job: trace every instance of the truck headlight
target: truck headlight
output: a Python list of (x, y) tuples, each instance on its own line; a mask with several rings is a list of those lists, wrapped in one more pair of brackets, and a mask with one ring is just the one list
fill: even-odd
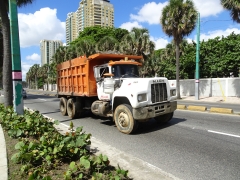
[(171, 90), (170, 91), (171, 96), (176, 96), (176, 89), (173, 89)]
[(138, 102), (142, 102), (147, 100), (147, 94), (140, 94), (137, 96)]

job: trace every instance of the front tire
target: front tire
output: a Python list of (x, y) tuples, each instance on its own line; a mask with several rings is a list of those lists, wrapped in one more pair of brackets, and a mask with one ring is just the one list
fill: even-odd
[(173, 112), (171, 113), (166, 114), (159, 116), (158, 116), (154, 118), (157, 122), (162, 124), (166, 123), (172, 119), (174, 113)]
[(115, 109), (114, 113), (114, 117), (115, 123), (119, 131), (126, 134), (130, 134), (134, 133), (137, 129), (138, 125), (138, 122), (135, 120), (134, 119), (132, 113), (132, 108), (131, 106), (127, 104), (122, 104), (124, 105), (120, 105)]

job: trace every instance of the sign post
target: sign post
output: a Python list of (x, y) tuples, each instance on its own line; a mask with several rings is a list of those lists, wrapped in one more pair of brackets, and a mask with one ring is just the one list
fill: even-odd
[(14, 110), (17, 114), (22, 115), (23, 115), (24, 112), (23, 107), (22, 86), (22, 77), (21, 64), (20, 51), (19, 34), (18, 21), (17, 4), (16, 0), (9, 0), (9, 8), (10, 14), (9, 12), (10, 18), (10, 29), (11, 41), (11, 45), (12, 69), (12, 73), (13, 89), (13, 93), (14, 97), (13, 98)]

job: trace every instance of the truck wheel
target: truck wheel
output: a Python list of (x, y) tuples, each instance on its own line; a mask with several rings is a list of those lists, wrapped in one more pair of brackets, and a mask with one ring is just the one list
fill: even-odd
[(63, 116), (67, 115), (67, 99), (63, 97), (60, 98), (60, 104), (59, 102), (60, 108), (60, 112), (61, 112)]
[(119, 131), (126, 134), (130, 134), (135, 132), (138, 126), (138, 122), (137, 121), (133, 119), (132, 111), (132, 107), (130, 105), (126, 104), (122, 105), (120, 105), (115, 109), (114, 116), (115, 123)]
[(154, 119), (159, 123), (166, 123), (172, 119), (174, 113), (173, 112), (171, 113), (166, 114), (159, 116), (155, 117)]
[(76, 117), (77, 116), (76, 105), (76, 101), (75, 103), (74, 99), (70, 98), (69, 100), (68, 98), (67, 105), (67, 110), (68, 116), (72, 119)]

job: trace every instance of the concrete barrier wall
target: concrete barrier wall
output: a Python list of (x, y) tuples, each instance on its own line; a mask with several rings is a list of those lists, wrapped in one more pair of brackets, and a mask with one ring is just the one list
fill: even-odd
[[(206, 79), (200, 79), (199, 88), (199, 92), (200, 96), (208, 97), (217, 96), (222, 96), (231, 97), (229, 96), (237, 97), (235, 96), (240, 97), (240, 78), (210, 78)], [(195, 79), (189, 79), (187, 80), (180, 80), (180, 92), (181, 96), (194, 96), (195, 94)], [(171, 86), (176, 86), (176, 80), (169, 80), (170, 87)]]
[(47, 89), (47, 84), (44, 85), (44, 88), (45, 92), (48, 88), (49, 91), (57, 91), (57, 84), (49, 84)]

